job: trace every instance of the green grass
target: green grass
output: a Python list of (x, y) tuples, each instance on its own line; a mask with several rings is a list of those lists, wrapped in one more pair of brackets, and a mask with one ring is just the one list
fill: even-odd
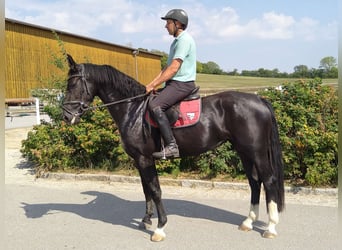
[[(224, 75), (202, 74), (197, 74), (196, 85), (200, 86), (200, 90), (202, 94), (211, 93), (226, 90), (236, 90), (248, 92), (254, 92), (260, 89), (269, 87), (273, 87), (281, 85), (285, 83), (297, 81), (298, 79), (291, 78), (270, 78), (256, 77), (234, 76)], [(337, 87), (337, 79), (323, 79), (323, 84), (335, 85), (335, 83)]]

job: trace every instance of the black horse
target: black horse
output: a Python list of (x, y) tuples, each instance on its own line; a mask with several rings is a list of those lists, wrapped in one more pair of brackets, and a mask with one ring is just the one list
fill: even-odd
[[(282, 158), (278, 132), (277, 123), (271, 105), (265, 100), (257, 95), (231, 91), (227, 91), (202, 98), (202, 113), (199, 122), (193, 126), (174, 130), (174, 135), (177, 141), (181, 156), (195, 156), (214, 148), (229, 140), (241, 159), (251, 188), (251, 201), (250, 212), (238, 229), (245, 231), (250, 231), (258, 217), (261, 186), (263, 183), (269, 217), (268, 227), (263, 236), (267, 238), (274, 238), (277, 234), (275, 227), (279, 220), (279, 213), (284, 209), (284, 191)], [(94, 97), (98, 96), (107, 107), (119, 129), (125, 150), (134, 160), (140, 175), (146, 202), (146, 212), (141, 224), (145, 227), (150, 227), (152, 223), (153, 207), (154, 202), (158, 215), (158, 225), (151, 238), (152, 241), (162, 241), (165, 237), (164, 227), (168, 223), (161, 196), (161, 191), (154, 159), (151, 154), (161, 149), (159, 129), (152, 127), (150, 133), (146, 134), (144, 127), (145, 87), (127, 75), (108, 65), (97, 65), (88, 63), (77, 64), (69, 54), (68, 57), (69, 68), (67, 88), (63, 106), (63, 115), (66, 122), (73, 124), (79, 122), (79, 117), (87, 110)]]

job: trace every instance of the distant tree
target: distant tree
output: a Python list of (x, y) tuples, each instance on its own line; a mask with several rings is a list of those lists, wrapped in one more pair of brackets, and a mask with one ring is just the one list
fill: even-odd
[(327, 72), (331, 71), (333, 69), (331, 68), (337, 67), (336, 59), (334, 57), (330, 56), (326, 57), (325, 57), (320, 60), (320, 68), (321, 68)]
[(324, 75), (324, 73), (323, 69), (318, 69), (312, 68), (311, 70), (310, 68), (309, 75), (310, 73), (310, 78), (320, 78), (322, 79)]
[(257, 76), (262, 77), (275, 77), (274, 72), (270, 70), (262, 68), (259, 68), (258, 71)]
[(227, 75), (238, 76), (239, 75), (238, 70), (239, 69), (234, 69), (233, 71), (229, 71), (228, 70)]
[(338, 72), (336, 60), (334, 57), (330, 56), (329, 56), (321, 59), (320, 64), (320, 69), (324, 70), (323, 71), (322, 79), (323, 78), (337, 78), (338, 76)]
[(210, 61), (208, 62), (203, 64), (203, 72), (201, 73), (212, 74), (222, 74), (223, 71), (220, 68), (218, 64), (212, 61)]
[(272, 70), (271, 73), (271, 77), (279, 77), (280, 74), (279, 69), (276, 68)]
[(242, 70), (241, 72), (241, 76), (257, 76), (257, 72), (256, 71), (246, 70)]
[(282, 72), (277, 74), (279, 75), (276, 77), (282, 78), (286, 78), (290, 77), (290, 74), (286, 72)]
[(162, 56), (161, 61), (161, 68), (164, 69), (167, 65), (168, 55), (166, 54)]
[(203, 71), (203, 64), (201, 62), (197, 61), (196, 64), (196, 73), (202, 73)]
[(329, 78), (338, 78), (338, 68), (336, 67), (332, 67), (328, 75), (326, 76)]
[(298, 77), (303, 78), (307, 78), (311, 75), (309, 75), (309, 70), (307, 66), (305, 65), (298, 65), (294, 67), (294, 71), (293, 75), (292, 73), (293, 77), (297, 78)]

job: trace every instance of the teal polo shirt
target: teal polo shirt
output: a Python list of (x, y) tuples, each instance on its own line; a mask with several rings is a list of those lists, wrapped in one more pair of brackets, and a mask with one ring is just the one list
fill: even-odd
[(183, 31), (173, 42), (170, 47), (170, 51), (168, 59), (167, 64), (170, 65), (173, 59), (180, 59), (183, 61), (181, 66), (177, 73), (171, 79), (183, 82), (191, 81), (195, 81), (196, 77), (196, 45), (193, 39), (187, 31)]

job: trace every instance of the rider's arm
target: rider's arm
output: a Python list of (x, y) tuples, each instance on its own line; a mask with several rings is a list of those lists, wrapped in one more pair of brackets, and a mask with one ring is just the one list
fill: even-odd
[(170, 65), (168, 66), (163, 70), (160, 73), (156, 78), (147, 85), (146, 86), (146, 92), (148, 93), (157, 88), (158, 86), (172, 78), (178, 71), (181, 66), (182, 62), (182, 60), (180, 59), (173, 59)]

